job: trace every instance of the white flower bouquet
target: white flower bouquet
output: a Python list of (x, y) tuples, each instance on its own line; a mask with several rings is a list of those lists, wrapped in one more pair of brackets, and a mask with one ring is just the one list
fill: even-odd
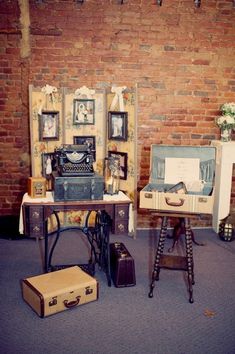
[(235, 103), (233, 102), (231, 103), (226, 103), (221, 106), (221, 111), (223, 115), (226, 115), (235, 116)]
[(221, 108), (222, 116), (216, 118), (216, 124), (222, 129), (234, 129), (235, 127), (235, 103), (231, 102), (233, 103), (226, 103), (221, 106)]
[(219, 117), (218, 117), (216, 121), (217, 125), (221, 128), (226, 129), (233, 129), (235, 126), (235, 117), (228, 115), (223, 115)]

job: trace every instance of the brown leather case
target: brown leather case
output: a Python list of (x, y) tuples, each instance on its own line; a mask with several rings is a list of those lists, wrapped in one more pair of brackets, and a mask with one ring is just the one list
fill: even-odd
[(113, 282), (116, 287), (125, 287), (132, 286), (136, 285), (135, 270), (135, 266), (133, 257), (131, 255), (124, 244), (119, 242), (115, 242), (110, 244), (110, 257), (111, 275)]

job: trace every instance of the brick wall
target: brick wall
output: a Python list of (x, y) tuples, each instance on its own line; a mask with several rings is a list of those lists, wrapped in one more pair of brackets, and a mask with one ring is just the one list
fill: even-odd
[[(64, 1), (60, 0), (29, 1), (30, 28), (27, 23), (27, 6), (22, 6), (22, 1), (11, 0), (0, 2), (0, 164), (1, 170), (0, 193), (0, 210), (2, 215), (18, 214), (21, 198), (26, 189), (26, 179), (30, 175), (29, 138), (28, 85), (43, 86), (47, 83), (60, 87), (78, 88), (83, 85), (96, 88), (114, 85), (138, 86), (138, 189), (142, 188), (148, 181), (149, 175), (150, 145), (156, 143), (179, 145), (208, 145), (214, 139), (219, 139), (219, 131), (214, 122), (222, 103), (235, 101), (235, 11), (232, 1), (202, 0), (201, 8), (195, 8), (192, 0), (165, 0), (160, 8), (154, 0), (125, 0), (122, 6), (118, 0), (85, 0), (82, 5), (73, 0)], [(138, 222), (139, 226), (145, 226), (151, 223), (148, 213), (141, 212)]]

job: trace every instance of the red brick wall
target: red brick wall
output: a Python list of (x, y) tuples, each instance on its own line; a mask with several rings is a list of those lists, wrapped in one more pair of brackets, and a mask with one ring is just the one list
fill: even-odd
[[(30, 17), (30, 57), (22, 59), (21, 54), (20, 9), (16, 0), (0, 2), (0, 144), (0, 166), (1, 170), (0, 193), (0, 212), (6, 215), (18, 213), (22, 195), (26, 190), (26, 179), (30, 175), (29, 154), (29, 138), (28, 85), (43, 86), (47, 83), (59, 87), (77, 88), (83, 85), (95, 88), (113, 85), (138, 86), (138, 189), (142, 188), (148, 181), (149, 175), (150, 145), (154, 143), (181, 145), (209, 145), (212, 139), (219, 139), (219, 130), (213, 121), (218, 114), (221, 103), (235, 101), (235, 11), (232, 0), (202, 0), (201, 8), (195, 8), (193, 0), (164, 0), (161, 7), (157, 6), (155, 0), (125, 0), (122, 6), (118, 0), (85, 0), (82, 5), (73, 0), (64, 1), (60, 0), (29, 1)], [(138, 225), (148, 225), (150, 218), (142, 214), (138, 221)]]

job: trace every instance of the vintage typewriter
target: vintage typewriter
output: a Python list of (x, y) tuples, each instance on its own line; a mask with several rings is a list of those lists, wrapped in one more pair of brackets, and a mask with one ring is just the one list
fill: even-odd
[(66, 144), (59, 148), (56, 148), (55, 151), (58, 163), (58, 174), (61, 176), (90, 176), (94, 175), (93, 163), (94, 161), (94, 153), (89, 144), (79, 145), (70, 145)]

